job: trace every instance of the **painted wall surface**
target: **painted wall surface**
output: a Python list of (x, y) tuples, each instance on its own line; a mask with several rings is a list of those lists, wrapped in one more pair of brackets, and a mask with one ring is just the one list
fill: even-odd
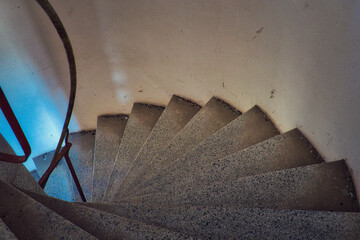
[[(360, 108), (360, 2), (355, 0), (299, 1), (279, 0), (268, 1), (252, 0), (117, 0), (51, 0), (63, 21), (72, 41), (77, 62), (79, 82), (75, 113), (81, 129), (92, 129), (96, 127), (96, 116), (105, 113), (130, 112), (133, 101), (142, 101), (165, 105), (174, 93), (203, 104), (215, 94), (244, 112), (256, 104), (265, 111), (283, 132), (298, 127), (316, 147), (327, 161), (346, 159), (360, 190)], [(31, 42), (30, 47), (20, 49), (23, 54), (30, 57), (27, 61), (36, 61), (36, 69), (45, 77), (50, 70), (55, 77), (51, 80), (44, 78), (51, 87), (53, 83), (66, 94), (68, 90), (68, 74), (63, 49), (50, 23), (37, 5), (31, 1), (5, 0), (24, 9), (33, 22), (29, 23), (37, 31), (21, 33), (23, 26), (12, 26), (19, 45)], [(16, 8), (12, 13), (16, 15), (20, 10)], [(44, 48), (39, 57), (38, 48)]]

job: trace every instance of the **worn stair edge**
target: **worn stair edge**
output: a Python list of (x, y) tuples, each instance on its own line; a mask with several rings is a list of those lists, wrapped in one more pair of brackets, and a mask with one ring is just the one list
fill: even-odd
[[(38, 184), (31, 174), (26, 168), (23, 164), (16, 163), (12, 163), (0, 161), (0, 179), (18, 187), (42, 194), (46, 194), (43, 190)], [(0, 133), (0, 152), (15, 155), (15, 153), (9, 144)]]
[(257, 209), (259, 208), (245, 209), (234, 206), (165, 206), (143, 205), (121, 204), (108, 203), (104, 204), (90, 203), (85, 203), (84, 205), (117, 215), (139, 220), (143, 222), (156, 223), (178, 231), (192, 233), (196, 237), (207, 239), (223, 239), (227, 238), (246, 239), (334, 239), (357, 239), (360, 234), (360, 213), (289, 210)]
[(19, 239), (17, 238), (16, 237), (6, 225), (0, 218), (0, 240), (15, 240)]
[[(243, 177), (304, 166), (323, 162), (323, 160), (315, 149), (297, 128), (259, 143), (238, 152), (217, 160), (200, 165), (192, 162), (197, 163), (197, 159), (192, 157), (187, 159), (189, 161), (177, 161), (162, 174), (154, 177), (150, 180), (147, 188), (141, 189), (131, 195), (138, 196), (161, 191), (171, 191), (180, 190), (187, 185), (193, 185), (198, 187), (202, 186), (206, 186), (218, 181), (232, 181), (237, 179)], [(175, 174), (167, 174), (167, 172), (171, 172), (175, 169)]]
[(202, 141), (209, 137), (221, 128), (239, 116), (241, 113), (230, 105), (215, 97), (212, 97), (206, 104), (176, 135), (168, 144), (165, 148), (158, 153), (157, 157), (153, 159), (151, 166), (148, 167), (145, 173), (134, 171), (129, 171), (119, 187), (113, 199), (119, 199), (126, 194), (129, 190), (134, 188), (140, 183), (145, 174), (151, 172), (156, 169), (161, 165), (167, 165), (189, 151)]
[[(95, 138), (96, 130), (87, 130), (78, 132), (70, 133), (69, 138), (69, 142), (71, 142), (72, 146), (69, 152), (69, 156), (81, 186), (84, 194), (87, 201), (91, 201), (92, 183), (93, 179), (92, 178), (93, 169), (94, 153)], [(74, 194), (74, 201), (81, 201), (81, 197), (79, 193), (75, 183), (71, 177), (71, 182)]]
[(129, 116), (122, 114), (118, 115), (105, 115), (97, 117), (97, 126), (95, 140), (94, 162), (93, 169), (93, 180), (92, 197), (92, 201), (100, 202), (103, 198), (104, 192), (105, 192), (108, 179), (110, 176), (115, 159), (125, 128)]
[(96, 209), (73, 203), (67, 202), (57, 199), (25, 191), (30, 197), (39, 202), (81, 228), (85, 230), (94, 236), (100, 239), (151, 239), (155, 237), (158, 239), (188, 239), (191, 237), (187, 234), (184, 234), (161, 227), (157, 224), (149, 224), (123, 217)]
[(148, 188), (161, 188), (165, 185), (160, 179), (165, 180), (166, 184), (170, 180), (173, 184), (175, 179), (182, 183), (189, 179), (184, 177), (180, 178), (175, 178), (178, 176), (190, 176), (201, 173), (200, 168), (205, 165), (216, 160), (240, 151), (248, 147), (280, 134), (274, 125), (260, 108), (256, 106), (235, 119), (198, 145), (193, 149), (172, 163), (171, 164), (160, 167), (147, 175), (143, 177), (143, 183), (126, 195), (130, 196), (141, 189)]
[(83, 240), (92, 239), (96, 239), (91, 235), (62, 217), (26, 195), (14, 187), (0, 180), (0, 214), (1, 218), (14, 234), (20, 239), (85, 239)]
[(164, 107), (154, 105), (139, 103), (134, 103), (129, 119), (126, 125), (124, 133), (113, 165), (111, 173), (108, 180), (106, 189), (103, 200), (108, 201), (110, 197), (116, 191), (117, 187), (121, 182), (123, 177), (132, 163), (135, 159), (138, 153), (148, 137), (154, 126), (163, 112), (164, 111)]
[(245, 208), (263, 208), (278, 209), (301, 210), (336, 211), (359, 211), (359, 206), (351, 178), (344, 160), (334, 162), (315, 164), (307, 166), (267, 173), (248, 177), (240, 178), (234, 181), (219, 181), (208, 186), (202, 186), (198, 188), (193, 186), (186, 186), (180, 191), (171, 191), (140, 196), (126, 199), (126, 202), (149, 204), (174, 204), (205, 205), (236, 204)]
[[(151, 164), (153, 159), (169, 142), (201, 108), (200, 106), (190, 101), (175, 95), (171, 99), (169, 103), (155, 125), (144, 144), (141, 148), (136, 158), (132, 163), (128, 170), (131, 169), (130, 171), (135, 172), (144, 172)], [(116, 178), (112, 184), (111, 190), (108, 187), (107, 193), (106, 200), (111, 200), (114, 196), (116, 192), (118, 187), (122, 181), (125, 176), (121, 176)]]

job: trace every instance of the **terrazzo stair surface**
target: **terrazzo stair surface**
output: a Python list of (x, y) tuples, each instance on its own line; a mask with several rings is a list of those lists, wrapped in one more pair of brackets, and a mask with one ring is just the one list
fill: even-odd
[[(7, 182), (17, 187), (25, 189), (42, 194), (45, 194), (43, 190), (37, 183), (30, 173), (23, 164), (10, 163), (6, 162), (0, 161), (0, 180)], [(4, 137), (0, 133), (0, 152), (8, 154), (15, 155), (15, 153)]]
[[(232, 181), (242, 177), (260, 174), (275, 171), (304, 166), (323, 162), (322, 158), (298, 129), (294, 129), (290, 131), (261, 142), (243, 150), (219, 159), (204, 162), (200, 165), (197, 158), (203, 158), (205, 154), (198, 157), (190, 155), (191, 157), (185, 158), (184, 161), (176, 161), (160, 174), (154, 177), (146, 183), (147, 188), (143, 188), (132, 194), (132, 196), (140, 196), (159, 191), (181, 191), (187, 186), (207, 186), (218, 181)], [(203, 160), (212, 159), (212, 156), (206, 158)]]
[[(133, 172), (144, 172), (151, 164), (153, 159), (184, 126), (201, 108), (200, 106), (190, 101), (174, 95), (158, 120), (136, 158), (132, 163), (131, 168)], [(127, 165), (125, 168), (120, 168), (120, 174), (118, 174), (118, 168), (114, 168), (113, 172), (114, 175), (110, 180), (104, 200), (110, 201), (114, 196), (118, 187), (123, 179), (128, 169)]]
[(63, 217), (67, 219), (75, 225), (83, 229), (94, 236), (100, 239), (150, 239), (155, 236), (158, 239), (190, 239), (189, 235), (163, 228), (156, 224), (147, 224), (124, 217), (109, 213), (96, 209), (76, 204), (29, 192), (24, 192), (29, 195), (29, 196)]
[(147, 104), (135, 103), (133, 107), (128, 121), (116, 156), (114, 164), (112, 168), (112, 172), (107, 183), (107, 187), (104, 193), (104, 198), (108, 200), (108, 196), (116, 190), (116, 188), (121, 181), (123, 177), (132, 163), (140, 149), (144, 144), (149, 135), (164, 109), (163, 107), (152, 105)]
[(315, 211), (289, 210), (260, 209), (256, 208), (244, 209), (234, 206), (165, 206), (143, 205), (120, 204), (108, 203), (84, 203), (84, 205), (117, 215), (124, 216), (144, 222), (159, 224), (178, 231), (183, 232), (194, 233), (194, 236), (205, 239), (311, 239), (357, 239), (360, 235), (360, 213)]
[[(99, 116), (96, 130), (71, 133), (68, 140), (73, 143), (69, 154), (88, 202), (81, 202), (65, 161), (61, 161), (50, 177), (44, 192), (22, 164), (13, 164), (0, 161), (0, 239), (243, 239), (360, 239), (360, 209), (350, 174), (344, 160), (325, 163), (317, 151), (299, 130), (295, 129), (281, 134), (260, 108), (255, 106), (243, 114), (221, 100), (213, 97), (202, 108), (190, 101), (174, 95), (165, 108), (148, 104), (134, 103), (130, 116), (121, 114)], [(34, 159), (37, 169), (33, 176), (42, 176), (49, 165), (53, 155), (53, 150)], [(15, 154), (6, 140), (0, 134), (0, 152)]]
[(126, 199), (126, 202), (146, 204), (167, 204), (211, 205), (236, 204), (245, 208), (260, 208), (302, 210), (341, 211), (359, 211), (359, 205), (356, 199), (352, 183), (349, 179), (349, 174), (345, 162), (341, 161), (318, 164), (278, 171), (242, 178), (232, 181), (222, 180), (209, 185), (196, 187), (192, 186), (184, 188), (180, 191), (170, 191), (140, 196)]
[[(157, 153), (157, 157), (154, 158), (150, 166), (145, 170), (148, 172), (158, 168), (157, 167), (161, 165), (163, 166), (169, 164), (173, 161), (193, 148), (198, 144), (213, 134), (218, 130), (239, 116), (241, 113), (230, 105), (217, 98), (213, 97), (206, 104), (176, 135), (167, 145), (164, 149)], [(119, 199), (126, 194), (127, 191), (134, 188), (142, 179), (144, 172), (140, 172), (130, 169), (120, 185), (113, 199)]]
[[(199, 169), (202, 165), (239, 151), (250, 146), (279, 134), (278, 130), (260, 109), (255, 106), (245, 113), (235, 119), (202, 142), (196, 147), (169, 165), (161, 166), (150, 173), (143, 176), (142, 184), (137, 188), (142, 188), (151, 187), (154, 183), (157, 187), (162, 188), (161, 181), (156, 177), (154, 179), (150, 179), (157, 175), (157, 174), (161, 176), (165, 175), (173, 183), (177, 180), (182, 182), (188, 179), (180, 176), (185, 176), (193, 170)], [(128, 195), (133, 195), (134, 188)], [(179, 179), (175, 177), (179, 175)]]
[(85, 239), (83, 240), (92, 239), (97, 239), (91, 235), (62, 217), (26, 195), (12, 186), (0, 180), (0, 214), (1, 218), (18, 239)]
[(6, 225), (0, 218), (0, 240), (14, 240), (18, 239), (16, 237)]
[[(69, 134), (69, 142), (73, 144), (69, 152), (69, 156), (82, 188), (87, 201), (91, 201), (93, 165), (95, 137), (96, 130), (89, 131), (82, 131)], [(81, 201), (81, 197), (71, 176), (71, 174), (64, 158), (63, 158), (50, 176), (45, 188), (45, 191), (51, 196), (70, 201)], [(54, 151), (50, 152), (34, 158), (34, 162), (37, 168), (37, 172), (41, 177), (45, 172), (50, 164), (54, 154)]]
[(102, 201), (103, 195), (106, 189), (106, 186), (111, 173), (121, 140), (127, 123), (128, 117), (129, 116), (121, 114), (119, 115), (105, 115), (97, 117), (97, 124), (94, 155), (93, 174), (92, 201), (96, 201), (98, 202)]

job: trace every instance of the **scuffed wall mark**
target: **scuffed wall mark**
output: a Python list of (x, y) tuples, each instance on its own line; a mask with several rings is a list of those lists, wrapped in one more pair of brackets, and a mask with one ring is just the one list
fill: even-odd
[(251, 40), (255, 40), (253, 39), (257, 38), (258, 35), (261, 34), (262, 30), (263, 32), (264, 27), (263, 26), (258, 30), (256, 31), (254, 36), (253, 36)]
[(256, 34), (259, 34), (263, 31), (264, 27), (261, 27), (257, 32), (256, 30)]
[(139, 93), (142, 93), (143, 92), (143, 88), (141, 86), (138, 90)]
[(309, 8), (309, 3), (307, 1), (304, 6), (305, 10), (307, 8)]
[(276, 91), (277, 90), (273, 89), (271, 91), (270, 99), (273, 99), (275, 96)]
[(224, 81), (222, 81), (222, 87), (225, 88)]

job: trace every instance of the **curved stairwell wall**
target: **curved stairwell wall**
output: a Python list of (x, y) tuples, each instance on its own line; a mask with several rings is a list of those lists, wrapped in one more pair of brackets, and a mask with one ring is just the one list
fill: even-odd
[[(81, 129), (95, 129), (97, 115), (130, 111), (134, 101), (142, 101), (165, 105), (174, 93), (192, 99), (202, 105), (214, 95), (225, 100), (244, 112), (257, 103), (278, 125), (279, 129), (285, 131), (298, 127), (322, 154), (327, 162), (345, 158), (352, 171), (358, 194), (360, 193), (360, 131), (358, 125), (360, 118), (359, 104), (360, 100), (360, 43), (359, 38), (360, 6), (357, 1), (277, 1), (193, 0), (180, 1), (170, 0), (72, 1), (68, 0), (58, 1), (52, 0), (52, 4), (59, 14), (71, 38), (77, 62), (79, 82), (75, 113)], [(36, 19), (31, 24), (38, 26), (37, 36), (41, 36), (42, 42), (32, 44), (45, 44), (51, 54), (51, 65), (58, 80), (57, 86), (68, 92), (68, 74), (62, 47), (50, 23), (35, 2), (11, 1), (25, 10), (31, 18)], [(23, 49), (24, 54), (30, 52), (37, 60), (39, 70), (48, 67), (43, 55), (38, 55), (35, 47)], [(33, 39), (34, 35), (24, 35), (23, 43)]]

